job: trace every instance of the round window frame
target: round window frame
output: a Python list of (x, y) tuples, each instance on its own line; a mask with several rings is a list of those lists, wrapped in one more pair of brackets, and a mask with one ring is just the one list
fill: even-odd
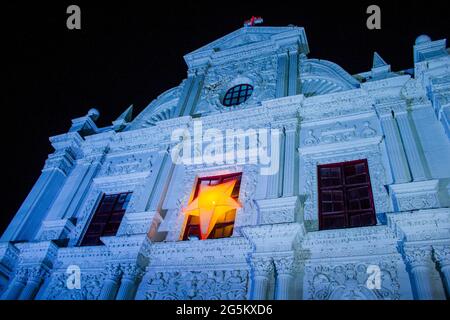
[[(228, 89), (226, 91), (223, 96), (221, 100), (221, 104), (225, 107), (227, 108), (231, 108), (239, 106), (247, 102), (253, 94), (255, 90), (253, 85), (249, 83), (240, 83), (234, 85)], [(236, 89), (234, 88), (240, 87), (238, 93), (239, 91), (238, 99), (239, 101), (239, 96), (241, 91), (242, 92), (241, 88), (244, 87), (251, 88), (251, 94), (246, 94), (246, 95), (243, 101), (235, 104), (226, 104), (225, 101), (232, 90)], [(231, 102), (233, 99), (233, 97), (229, 98), (228, 98)], [(250, 90), (246, 89), (247, 93)], [(231, 93), (232, 95), (234, 92)]]

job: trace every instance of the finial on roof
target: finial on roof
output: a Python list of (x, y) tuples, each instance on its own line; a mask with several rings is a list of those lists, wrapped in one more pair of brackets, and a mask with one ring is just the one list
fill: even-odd
[(132, 119), (133, 109), (133, 105), (131, 105), (114, 121), (112, 122), (115, 130), (118, 131), (124, 128), (126, 124), (128, 124)]
[(423, 34), (423, 35), (418, 36), (415, 41), (415, 45), (423, 44), (424, 43), (431, 42), (431, 38), (427, 35)]
[(388, 65), (382, 57), (376, 52), (374, 52), (373, 59), (373, 64), (372, 68), (376, 68), (383, 67)]
[(99, 110), (95, 108), (92, 108), (88, 111), (87, 116), (90, 118), (94, 121), (97, 121), (100, 115), (100, 114)]

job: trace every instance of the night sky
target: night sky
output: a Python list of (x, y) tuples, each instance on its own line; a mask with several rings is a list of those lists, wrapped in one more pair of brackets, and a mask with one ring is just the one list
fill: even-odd
[[(350, 1), (302, 1), (284, 2), (279, 0), (270, 2), (194, 1), (129, 1), (75, 1), (54, 3), (43, 1), (24, 2), (20, 4), (2, 3), (0, 19), (2, 62), (0, 75), (3, 79), (1, 93), (3, 177), (2, 208), (0, 212), (0, 234), (4, 230), (38, 178), (47, 155), (53, 151), (47, 138), (67, 131), (73, 118), (85, 115), (90, 108), (97, 107), (102, 114), (97, 124), (101, 126), (108, 125), (130, 105), (134, 104), (136, 115), (161, 93), (179, 84), (186, 77), (186, 67), (182, 56), (241, 27), (244, 21), (254, 15), (264, 17), (264, 26), (285, 26), (292, 24), (305, 27), (311, 52), (309, 57), (326, 59), (337, 63), (352, 74), (370, 70), (373, 51), (377, 51), (392, 67), (394, 71), (412, 68), (412, 47), (416, 36), (425, 33), (435, 39), (448, 38), (450, 30), (448, 12), (443, 1)], [(366, 8), (371, 4), (378, 4), (382, 11), (382, 29), (374, 31), (366, 29)], [(66, 29), (66, 8), (72, 4), (80, 5), (82, 13), (82, 31)]]

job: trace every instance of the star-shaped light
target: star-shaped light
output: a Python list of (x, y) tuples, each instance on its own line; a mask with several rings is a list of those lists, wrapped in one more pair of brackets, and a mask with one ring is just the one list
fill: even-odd
[(237, 209), (242, 207), (240, 203), (231, 197), (231, 195), (237, 181), (233, 180), (214, 186), (204, 186), (200, 185), (198, 196), (182, 211), (187, 215), (198, 216), (200, 221), (200, 235), (202, 240), (207, 239), (219, 219), (224, 217), (225, 214), (231, 210)]

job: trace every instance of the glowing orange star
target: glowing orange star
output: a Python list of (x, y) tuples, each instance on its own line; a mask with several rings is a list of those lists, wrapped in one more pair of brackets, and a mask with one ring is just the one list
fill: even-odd
[(236, 183), (236, 180), (227, 182), (213, 186), (200, 186), (198, 195), (183, 211), (186, 215), (198, 216), (200, 221), (200, 227), (201, 239), (203, 240), (207, 239), (219, 219), (223, 217), (228, 211), (242, 207), (240, 203), (231, 197), (232, 192)]

